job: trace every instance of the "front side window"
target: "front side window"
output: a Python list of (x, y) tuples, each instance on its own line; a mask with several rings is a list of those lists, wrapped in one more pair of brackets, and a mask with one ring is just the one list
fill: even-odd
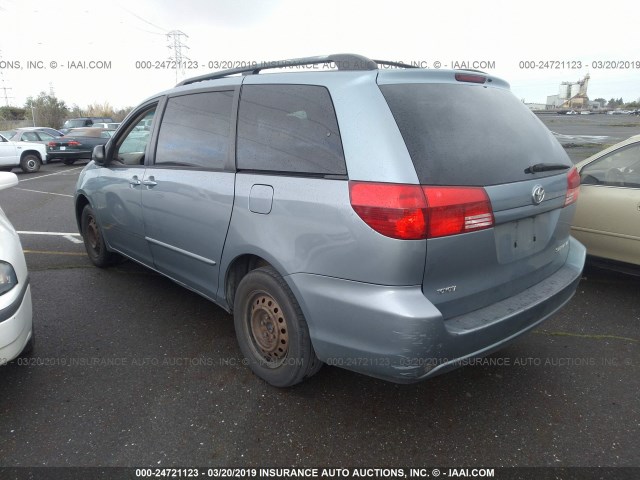
[(640, 144), (636, 144), (615, 151), (591, 163), (582, 169), (581, 174), (581, 183), (587, 185), (597, 185), (640, 188)]
[(316, 174), (332, 174), (343, 175), (347, 173), (344, 158), (341, 139), (335, 112), (331, 98), (327, 89), (321, 86), (305, 85), (247, 85), (242, 88), (238, 118), (237, 161), (239, 169)]
[(150, 131), (138, 128), (146, 121), (150, 121), (155, 117), (156, 105), (148, 110), (140, 114), (135, 121), (133, 125), (128, 131), (125, 136), (121, 137), (117, 142), (113, 158), (118, 162), (127, 165), (143, 165), (147, 149), (150, 139)]
[[(166, 109), (162, 119), (155, 158), (155, 166), (173, 166), (192, 167), (208, 169), (223, 169), (228, 157), (231, 132), (231, 117), (233, 101), (233, 91), (214, 91), (173, 97), (168, 100)], [(141, 125), (143, 130), (149, 130), (150, 123)]]

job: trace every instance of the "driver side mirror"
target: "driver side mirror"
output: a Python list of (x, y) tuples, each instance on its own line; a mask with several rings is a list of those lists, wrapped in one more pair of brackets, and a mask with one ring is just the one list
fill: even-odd
[(92, 154), (92, 159), (97, 165), (101, 166), (105, 165), (106, 154), (105, 153), (105, 146), (103, 145), (98, 145), (94, 147)]

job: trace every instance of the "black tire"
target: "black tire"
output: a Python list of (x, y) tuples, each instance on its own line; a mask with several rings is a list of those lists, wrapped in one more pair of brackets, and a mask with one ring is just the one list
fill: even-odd
[(37, 155), (33, 154), (26, 154), (21, 158), (20, 162), (20, 166), (24, 173), (33, 173), (38, 172), (42, 164), (40, 159)]
[(310, 339), (307, 324), (299, 305), (289, 287), (279, 274), (272, 267), (264, 267), (250, 271), (240, 282), (235, 295), (234, 308), (234, 321), (236, 334), (240, 348), (252, 371), (258, 376), (275, 387), (287, 387), (297, 384), (316, 373), (323, 364), (315, 355)]
[(119, 259), (116, 253), (108, 251), (101, 229), (94, 211), (89, 204), (83, 208), (81, 219), (81, 231), (87, 253), (92, 263), (97, 267), (104, 268), (113, 264)]
[(76, 160), (74, 159), (63, 159), (63, 163), (66, 165), (72, 165), (74, 164)]

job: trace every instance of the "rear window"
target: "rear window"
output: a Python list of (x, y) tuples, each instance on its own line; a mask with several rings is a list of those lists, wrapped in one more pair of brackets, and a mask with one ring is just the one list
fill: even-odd
[(453, 84), (392, 84), (379, 86), (402, 134), (421, 184), (442, 185), (476, 185), (481, 186), (508, 183), (554, 175), (560, 172), (554, 171), (525, 175), (524, 170), (529, 166), (540, 163), (561, 163), (571, 165), (569, 158), (551, 133), (531, 111), (508, 90), (481, 86)]

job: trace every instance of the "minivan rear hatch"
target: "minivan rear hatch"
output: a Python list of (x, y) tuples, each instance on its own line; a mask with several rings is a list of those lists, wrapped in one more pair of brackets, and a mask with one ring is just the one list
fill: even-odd
[(414, 165), (419, 183), (424, 186), (428, 204), (438, 201), (435, 197), (451, 187), (474, 187), (487, 193), (493, 218), (491, 227), (428, 239), (423, 288), (424, 295), (439, 308), (445, 318), (461, 315), (512, 296), (545, 279), (561, 267), (567, 258), (569, 233), (574, 207), (565, 207), (573, 202), (568, 184), (578, 178), (567, 155), (551, 133), (531, 111), (512, 94), (504, 82), (479, 73), (461, 72), (388, 71), (379, 73), (378, 84), (397, 123)]

